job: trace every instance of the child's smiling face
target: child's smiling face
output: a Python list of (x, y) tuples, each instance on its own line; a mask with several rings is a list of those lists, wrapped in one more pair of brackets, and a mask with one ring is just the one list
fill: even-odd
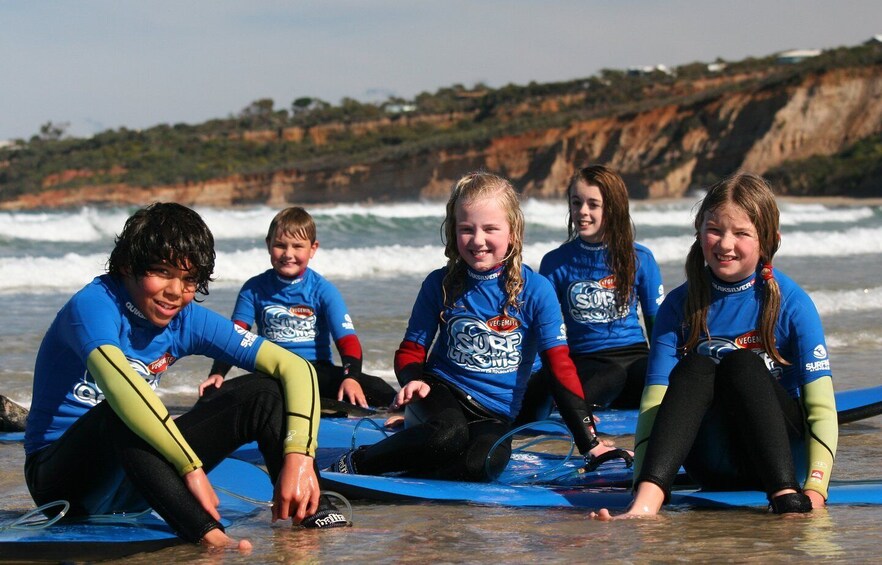
[(756, 271), (760, 258), (760, 246), (756, 228), (743, 209), (733, 204), (727, 204), (705, 213), (700, 232), (700, 242), (705, 261), (717, 278), (727, 282), (737, 282), (746, 278)]
[(319, 246), (318, 241), (312, 242), (306, 238), (278, 230), (267, 244), (273, 269), (281, 276), (287, 278), (296, 278), (304, 272), (309, 262), (314, 256)]
[(138, 277), (128, 275), (123, 278), (124, 285), (130, 295), (135, 306), (149, 322), (158, 327), (165, 328), (177, 314), (194, 299), (198, 281), (195, 270), (188, 265), (174, 266), (167, 263), (162, 263), (149, 266), (144, 276)]
[(511, 230), (505, 209), (496, 198), (482, 198), (466, 203), (456, 203), (456, 227), (457, 249), (464, 261), (473, 269), (480, 272), (491, 270), (504, 261), (511, 243)]
[(570, 192), (569, 204), (571, 218), (580, 238), (584, 241), (590, 243), (601, 243), (603, 235), (603, 198), (600, 188), (594, 185), (590, 185), (580, 180)]

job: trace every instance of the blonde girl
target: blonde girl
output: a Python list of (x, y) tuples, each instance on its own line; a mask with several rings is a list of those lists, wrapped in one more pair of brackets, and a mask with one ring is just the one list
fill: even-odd
[(505, 468), (511, 453), (508, 443), (490, 453), (492, 446), (507, 433), (518, 410), (534, 358), (538, 352), (561, 385), (561, 409), (582, 453), (590, 457), (611, 450), (597, 441), (583, 400), (581, 389), (568, 353), (559, 306), (548, 281), (521, 264), (524, 221), (515, 190), (505, 178), (486, 172), (467, 173), (457, 182), (448, 201), (444, 225), (446, 266), (431, 273), (422, 284), (402, 343), (395, 356), (395, 372), (402, 387), (394, 404), (406, 408), (407, 429), (370, 447), (346, 453), (330, 469), (339, 472), (377, 474), (396, 471), (451, 479), (479, 481), (492, 479)]

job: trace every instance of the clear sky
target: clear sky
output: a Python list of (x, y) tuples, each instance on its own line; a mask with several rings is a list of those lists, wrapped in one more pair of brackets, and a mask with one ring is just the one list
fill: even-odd
[(69, 123), (69, 134), (84, 136), (108, 129), (148, 127), (162, 123), (195, 123), (236, 114), (256, 99), (273, 98), (277, 109), (288, 108), (296, 97), (314, 96), (336, 104), (344, 97), (373, 102), (394, 95), (406, 98), (458, 83), (469, 87), (480, 81), (493, 87), (588, 77), (601, 69), (661, 64), (672, 66), (696, 61), (735, 60), (796, 48), (825, 48), (856, 45), (882, 32), (882, 0), (207, 0), (0, 0), (0, 139), (29, 138), (46, 122)]

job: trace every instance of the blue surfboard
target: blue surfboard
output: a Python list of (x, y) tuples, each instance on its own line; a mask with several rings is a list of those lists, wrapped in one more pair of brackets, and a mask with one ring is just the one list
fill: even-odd
[[(322, 476), (324, 488), (329, 488), (351, 498), (384, 501), (417, 500), (519, 507), (532, 507), (625, 508), (633, 497), (629, 488), (605, 487), (558, 487), (534, 485), (511, 485), (500, 483), (474, 483), (428, 479), (344, 474), (323, 472)], [(735, 507), (768, 506), (765, 493), (754, 491), (704, 491), (692, 489), (672, 491), (670, 504), (704, 507)], [(828, 504), (882, 504), (882, 481), (858, 481), (854, 482), (834, 481), (830, 486)]]
[[(136, 553), (156, 550), (183, 542), (157, 514), (151, 513), (134, 516), (116, 515), (74, 520), (63, 520), (43, 529), (23, 528), (14, 526), (11, 519), (0, 524), (0, 555), (5, 560), (28, 560), (85, 561), (117, 558)], [(220, 500), (219, 509), (225, 528), (260, 511), (264, 506), (239, 498), (244, 497), (257, 501), (269, 501), (272, 497), (272, 486), (266, 473), (261, 469), (243, 461), (228, 459), (223, 462), (208, 475)]]
[[(394, 430), (383, 429), (384, 418), (373, 417), (371, 418), (322, 418), (319, 430), (317, 459), (321, 469), (327, 466), (347, 449), (363, 445), (371, 445), (394, 433)], [(836, 392), (836, 401), (840, 424), (861, 420), (882, 413), (882, 386)], [(635, 433), (638, 415), (638, 410), (604, 410), (597, 412), (599, 432), (609, 435), (626, 435)], [(555, 413), (550, 418), (550, 422), (536, 422), (529, 430), (525, 430), (523, 434), (568, 434), (559, 414)], [(232, 457), (258, 464), (263, 461), (255, 442), (244, 446), (234, 453)]]

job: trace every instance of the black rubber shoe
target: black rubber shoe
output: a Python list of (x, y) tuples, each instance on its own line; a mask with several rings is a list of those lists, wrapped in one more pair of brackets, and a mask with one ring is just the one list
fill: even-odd
[(344, 527), (351, 525), (343, 513), (339, 511), (335, 505), (333, 504), (328, 496), (322, 495), (320, 499), (319, 507), (316, 513), (303, 519), (300, 524), (303, 528), (323, 528), (321, 529)]
[(356, 450), (353, 449), (348, 451), (342, 455), (326, 469), (328, 471), (346, 474), (358, 474), (352, 459)]
[(796, 513), (808, 513), (812, 511), (812, 503), (810, 498), (802, 492), (797, 493), (790, 493), (777, 496), (771, 500), (770, 505), (773, 512), (777, 514)]

